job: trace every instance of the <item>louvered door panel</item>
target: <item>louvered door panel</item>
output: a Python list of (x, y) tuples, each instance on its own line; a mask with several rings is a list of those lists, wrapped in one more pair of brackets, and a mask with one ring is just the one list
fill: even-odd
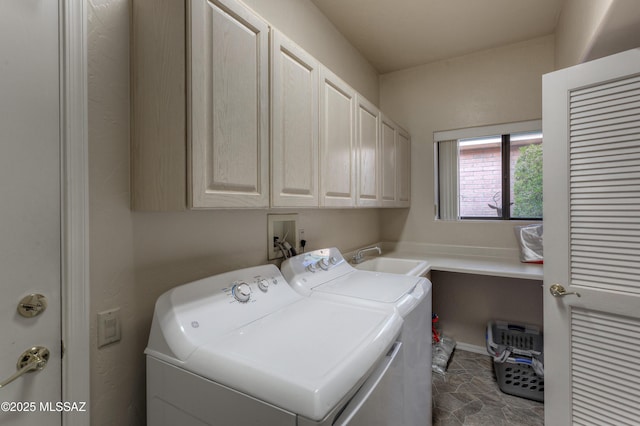
[[(640, 355), (640, 48), (629, 51), (551, 73), (543, 77), (544, 188), (545, 256), (544, 274), (545, 425), (610, 426), (640, 425), (640, 365), (637, 360)], [(567, 294), (558, 295), (550, 290), (557, 284), (566, 288)]]
[(573, 91), (570, 96), (570, 219), (571, 283), (575, 286), (629, 294), (640, 295), (637, 267), (640, 263), (640, 76)]
[(572, 329), (571, 337), (573, 406), (572, 410), (573, 424), (586, 426), (621, 425), (637, 425), (640, 418), (640, 372), (637, 367), (637, 359), (640, 352), (640, 321), (609, 314), (574, 308), (571, 315)]

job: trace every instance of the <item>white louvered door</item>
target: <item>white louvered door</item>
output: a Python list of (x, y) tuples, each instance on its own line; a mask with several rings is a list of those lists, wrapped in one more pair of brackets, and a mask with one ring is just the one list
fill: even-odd
[[(545, 360), (545, 425), (638, 425), (640, 421), (640, 280), (640, 49), (627, 52), (546, 75), (543, 81), (545, 272), (544, 282)], [(567, 291), (580, 293), (556, 297), (549, 294), (552, 284), (561, 284)]]

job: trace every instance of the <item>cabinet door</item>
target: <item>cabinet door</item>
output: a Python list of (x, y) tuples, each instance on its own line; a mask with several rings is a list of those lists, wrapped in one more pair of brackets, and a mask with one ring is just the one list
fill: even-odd
[(380, 173), (381, 177), (381, 201), (383, 207), (395, 207), (396, 203), (396, 125), (383, 114), (381, 116), (381, 140), (380, 144), (381, 150), (381, 160), (380, 158), (381, 169)]
[(380, 138), (379, 134), (380, 130), (380, 112), (375, 106), (364, 98), (358, 95), (357, 98), (356, 121), (357, 155), (357, 206), (363, 206), (376, 207), (380, 205), (379, 176), (379, 154), (380, 150), (379, 145)]
[(314, 58), (274, 29), (272, 36), (272, 130), (272, 207), (318, 206), (318, 63)]
[(189, 92), (190, 118), (190, 204), (192, 208), (239, 207), (267, 207), (269, 201), (268, 170), (269, 116), (268, 85), (268, 25), (239, 2), (231, 0), (192, 0), (191, 5)]
[(355, 137), (356, 91), (323, 66), (320, 75), (320, 205), (327, 207), (354, 207), (356, 198), (356, 142)]
[(404, 130), (398, 126), (396, 136), (396, 207), (410, 207), (410, 196), (411, 190), (410, 186), (411, 180), (411, 144), (410, 135)]

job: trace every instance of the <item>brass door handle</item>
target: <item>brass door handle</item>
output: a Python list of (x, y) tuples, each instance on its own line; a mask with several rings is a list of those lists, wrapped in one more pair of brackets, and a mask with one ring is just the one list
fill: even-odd
[(565, 288), (562, 285), (558, 284), (552, 284), (550, 288), (550, 293), (555, 297), (563, 297), (569, 295), (575, 294), (578, 298), (582, 296), (577, 292), (567, 292)]
[(20, 357), (17, 364), (17, 372), (4, 381), (0, 382), (0, 388), (4, 387), (28, 372), (37, 371), (41, 370), (45, 368), (49, 359), (50, 354), (48, 349), (44, 347), (38, 346), (25, 351)]

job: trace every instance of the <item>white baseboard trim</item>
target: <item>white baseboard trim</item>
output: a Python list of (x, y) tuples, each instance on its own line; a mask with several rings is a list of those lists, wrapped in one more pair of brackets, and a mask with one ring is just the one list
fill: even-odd
[(462, 342), (457, 342), (456, 347), (458, 349), (470, 352), (489, 356), (486, 347), (482, 346), (474, 345)]

